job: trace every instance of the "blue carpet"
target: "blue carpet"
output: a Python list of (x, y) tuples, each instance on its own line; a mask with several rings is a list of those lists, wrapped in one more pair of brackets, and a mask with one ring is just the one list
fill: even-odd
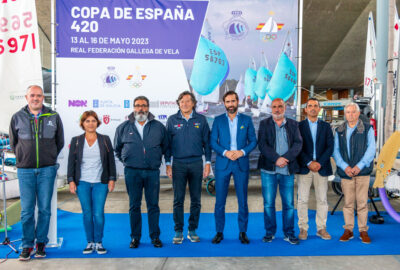
[[(64, 211), (58, 209), (58, 236), (64, 238), (62, 249), (52, 248), (47, 250), (48, 258), (88, 258), (101, 257), (105, 258), (134, 257), (219, 257), (226, 256), (231, 257), (254, 256), (307, 256), (340, 255), (387, 255), (400, 254), (399, 242), (400, 238), (400, 225), (384, 212), (385, 223), (381, 225), (370, 224), (369, 234), (373, 242), (368, 245), (362, 244), (358, 237), (358, 232), (355, 233), (355, 238), (346, 243), (339, 242), (339, 238), (343, 232), (343, 217), (341, 212), (336, 212), (334, 216), (329, 215), (327, 227), (333, 238), (329, 241), (322, 240), (315, 235), (315, 211), (309, 211), (310, 219), (309, 240), (300, 242), (300, 245), (291, 245), (283, 240), (281, 221), (281, 212), (277, 212), (278, 231), (275, 240), (271, 243), (264, 243), (260, 240), (264, 234), (263, 213), (251, 213), (249, 219), (248, 235), (251, 242), (249, 245), (244, 245), (239, 242), (238, 237), (237, 214), (233, 213), (226, 215), (225, 239), (218, 245), (211, 244), (211, 240), (215, 233), (214, 218), (213, 214), (202, 213), (198, 233), (201, 238), (201, 243), (191, 243), (186, 238), (181, 245), (172, 245), (173, 229), (173, 221), (172, 214), (161, 214), (160, 220), (161, 234), (160, 238), (164, 244), (163, 248), (157, 249), (152, 246), (148, 235), (147, 216), (143, 213), (143, 231), (140, 248), (136, 249), (129, 249), (130, 235), (129, 214), (106, 214), (106, 223), (103, 244), (108, 250), (107, 255), (83, 255), (82, 251), (86, 244), (82, 221), (82, 215)], [(17, 223), (9, 234), (11, 240), (21, 237), (21, 224)], [(9, 249), (0, 245), (0, 258), (4, 258)], [(0, 233), (0, 240), (4, 239), (4, 233)], [(17, 254), (11, 254), (10, 258), (16, 258)], [(189, 216), (185, 215), (185, 223)], [(296, 233), (298, 233), (296, 217)]]

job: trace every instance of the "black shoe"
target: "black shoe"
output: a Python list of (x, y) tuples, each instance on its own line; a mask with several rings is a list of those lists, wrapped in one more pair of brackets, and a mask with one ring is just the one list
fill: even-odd
[(215, 244), (219, 244), (224, 238), (223, 233), (221, 232), (217, 232), (217, 233), (212, 240), (212, 243)]
[(130, 243), (130, 248), (138, 248), (140, 243), (140, 240), (138, 239), (132, 239), (132, 241)]
[(295, 235), (291, 234), (287, 235), (284, 238), (284, 240), (290, 243), (291, 244), (295, 245), (299, 244), (299, 240)]
[(46, 257), (45, 247), (45, 243), (37, 243), (36, 245), (36, 249), (35, 258), (42, 258)]
[(242, 244), (249, 244), (250, 242), (245, 232), (240, 232), (239, 235), (239, 239)]
[(152, 243), (154, 247), (159, 248), (161, 248), (163, 245), (160, 239), (158, 238), (154, 238), (156, 239), (152, 239), (151, 243)]
[(33, 248), (23, 248), (23, 249), (20, 255), (19, 256), (19, 260), (22, 261), (26, 261), (30, 260), (32, 255), (36, 253), (35, 252)]
[(275, 238), (274, 235), (265, 235), (262, 240), (265, 244), (266, 243), (273, 242), (271, 241)]

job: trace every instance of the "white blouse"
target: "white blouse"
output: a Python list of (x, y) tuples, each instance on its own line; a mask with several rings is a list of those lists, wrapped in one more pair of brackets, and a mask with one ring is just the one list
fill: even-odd
[(86, 139), (84, 144), (82, 160), (81, 169), (81, 176), (80, 181), (83, 181), (91, 183), (97, 183), (101, 182), (101, 177), (103, 170), (100, 154), (100, 150), (97, 139), (91, 147), (89, 145)]

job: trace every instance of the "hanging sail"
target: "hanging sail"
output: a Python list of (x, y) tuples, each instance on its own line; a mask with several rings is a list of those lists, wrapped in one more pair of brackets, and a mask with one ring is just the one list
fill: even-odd
[(245, 89), (243, 77), (244, 76), (240, 75), (240, 78), (237, 84), (235, 91), (238, 95), (239, 99), (239, 104), (243, 104), (242, 103), (246, 96), (245, 95)]
[(286, 102), (293, 94), (296, 90), (297, 76), (297, 71), (295, 66), (290, 58), (292, 55), (292, 43), (288, 33), (287, 37), (285, 41), (283, 49), (279, 59), (277, 63), (271, 80), (268, 85), (267, 89), (267, 93), (262, 107), (265, 108), (271, 104), (272, 100), (279, 98), (283, 99)]
[(223, 83), (229, 72), (229, 66), (228, 61), (225, 54), (222, 49), (215, 44), (209, 40), (202, 36), (201, 35), (194, 60), (192, 71), (190, 79), (190, 83), (193, 89), (201, 95), (207, 95), (211, 93), (218, 85)]
[(253, 101), (257, 100), (257, 96), (255, 93), (255, 88), (256, 78), (257, 74), (256, 67), (254, 59), (253, 58), (249, 68), (246, 70), (245, 75), (245, 83), (244, 81), (245, 87), (245, 93), (246, 97), (250, 96)]
[[(364, 85), (363, 96), (370, 97), (374, 96), (375, 91), (374, 88), (374, 82), (376, 79), (376, 37), (375, 33), (373, 16), (371, 11), (368, 18), (368, 28), (366, 46), (365, 64), (364, 71)], [(375, 104), (371, 104), (372, 106)]]
[(265, 55), (263, 55), (264, 64), (258, 69), (256, 77), (255, 90), (255, 92), (259, 99), (264, 99), (266, 94), (268, 85), (272, 77), (272, 72), (269, 70), (268, 65), (267, 58), (266, 60)]

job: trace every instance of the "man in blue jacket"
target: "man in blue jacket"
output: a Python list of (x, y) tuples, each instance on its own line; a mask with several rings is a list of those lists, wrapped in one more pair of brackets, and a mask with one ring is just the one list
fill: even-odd
[(248, 221), (248, 212), (247, 195), (249, 175), (249, 154), (257, 146), (257, 141), (253, 124), (250, 117), (237, 112), (238, 108), (238, 94), (233, 91), (229, 91), (224, 94), (223, 99), (227, 112), (215, 118), (212, 129), (210, 142), (212, 147), (217, 154), (215, 167), (216, 187), (215, 218), (217, 235), (212, 239), (212, 243), (217, 244), (223, 240), (223, 233), (225, 222), (225, 206), (231, 177), (233, 174), (239, 209), (238, 221), (239, 225), (239, 239), (244, 245), (250, 242), (246, 234)]
[(284, 102), (281, 98), (277, 98), (272, 101), (271, 106), (272, 116), (261, 121), (258, 136), (258, 145), (260, 150), (259, 167), (261, 171), (262, 192), (264, 200), (264, 222), (266, 233), (263, 239), (264, 242), (271, 242), (274, 238), (276, 231), (275, 201), (278, 184), (282, 202), (283, 228), (284, 236), (284, 240), (292, 244), (298, 244), (299, 240), (294, 233), (294, 173), (298, 170), (298, 166), (296, 158), (300, 152), (302, 147), (302, 139), (298, 127), (298, 123), (294, 120), (284, 117), (286, 107)]
[(160, 233), (159, 222), (160, 211), (159, 206), (160, 173), (159, 169), (162, 159), (162, 155), (166, 153), (168, 146), (168, 137), (166, 129), (162, 123), (154, 119), (154, 117), (149, 111), (149, 100), (143, 96), (135, 97), (134, 104), (134, 112), (129, 115), (128, 120), (119, 125), (116, 131), (114, 142), (115, 151), (118, 158), (124, 165), (125, 179), (126, 186), (129, 197), (129, 211), (131, 230), (131, 237), (130, 248), (137, 248), (140, 243), (142, 222), (141, 217), (141, 205), (143, 190), (144, 189), (147, 208), (150, 238), (154, 247), (162, 247), (162, 243), (159, 238)]
[[(194, 109), (196, 105), (196, 100), (194, 94), (188, 91), (183, 91), (176, 100), (180, 110), (175, 114), (169, 117), (167, 123), (167, 130), (170, 142), (169, 146), (169, 150), (165, 156), (167, 168), (167, 176), (173, 179), (174, 198), (173, 211), (173, 216), (175, 224), (175, 235), (173, 239), (173, 244), (181, 244), (183, 240), (184, 210), (184, 202), (187, 183), (189, 188), (191, 202), (188, 233), (187, 238), (192, 242), (199, 242), (200, 238), (196, 233), (199, 221), (201, 205), (202, 178), (208, 176), (210, 172), (211, 156), (211, 149), (209, 143), (210, 130), (205, 116), (197, 113)], [(205, 155), (206, 163), (203, 171), (203, 154)], [(171, 168), (171, 155), (173, 158), (173, 163)]]
[(307, 114), (307, 118), (299, 123), (299, 128), (303, 141), (302, 151), (298, 157), (300, 168), (298, 178), (298, 225), (300, 230), (299, 237), (300, 240), (306, 240), (308, 236), (308, 202), (311, 185), (314, 184), (315, 195), (316, 199), (316, 215), (317, 235), (325, 240), (330, 240), (331, 236), (326, 229), (326, 225), (328, 210), (327, 194), (328, 188), (328, 176), (332, 175), (332, 169), (330, 159), (333, 152), (334, 141), (332, 131), (329, 123), (317, 119), (320, 109), (319, 102), (316, 98), (311, 98), (307, 101), (305, 110)]
[(374, 132), (372, 126), (364, 122), (359, 118), (360, 114), (360, 109), (357, 104), (351, 102), (344, 107), (346, 121), (337, 128), (335, 136), (334, 151), (333, 155), (337, 166), (337, 172), (341, 179), (341, 185), (344, 196), (343, 214), (345, 223), (344, 228), (345, 230), (339, 241), (346, 242), (353, 238), (354, 220), (354, 206), (356, 203), (357, 209), (357, 223), (362, 243), (370, 244), (371, 240), (367, 232), (369, 228), (367, 224), (368, 218), (368, 193), (370, 182), (370, 178), (374, 165), (373, 163), (376, 151)]

